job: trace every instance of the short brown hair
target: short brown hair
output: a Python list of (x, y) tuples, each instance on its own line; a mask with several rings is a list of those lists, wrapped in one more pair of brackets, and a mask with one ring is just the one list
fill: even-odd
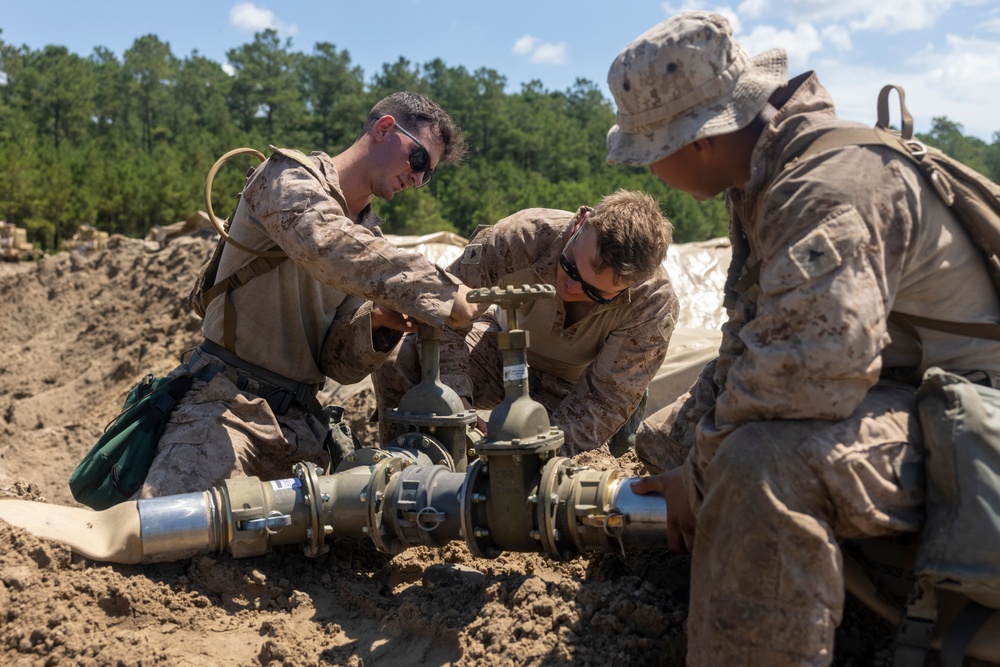
[(440, 138), (444, 147), (440, 163), (450, 165), (459, 164), (463, 159), (467, 151), (467, 146), (461, 130), (447, 112), (437, 104), (422, 94), (406, 91), (402, 91), (390, 95), (382, 99), (372, 108), (360, 134), (366, 133), (377, 120), (389, 114), (404, 128), (413, 131), (417, 128), (427, 126), (433, 134)]
[(595, 272), (599, 272), (610, 266), (620, 282), (639, 282), (648, 278), (662, 265), (672, 238), (673, 226), (662, 213), (659, 202), (645, 193), (623, 189), (604, 197), (587, 220), (597, 232), (598, 253), (592, 266)]

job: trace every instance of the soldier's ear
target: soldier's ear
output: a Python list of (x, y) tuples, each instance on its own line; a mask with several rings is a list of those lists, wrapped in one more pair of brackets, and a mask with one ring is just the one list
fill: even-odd
[(390, 115), (385, 115), (378, 119), (372, 126), (373, 138), (375, 141), (381, 143), (392, 131), (392, 129), (396, 123), (395, 119)]
[(714, 161), (720, 154), (726, 156), (727, 150), (726, 145), (722, 138), (718, 136), (705, 137), (695, 140), (686, 146), (688, 152), (686, 159), (691, 166), (700, 165), (715, 165)]
[(715, 146), (714, 137), (706, 137), (697, 139), (689, 144), (695, 153), (703, 153), (712, 150)]

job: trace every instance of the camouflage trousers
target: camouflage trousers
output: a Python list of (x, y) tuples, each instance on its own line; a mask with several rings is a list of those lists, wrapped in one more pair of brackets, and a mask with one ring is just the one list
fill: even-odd
[[(228, 376), (220, 372), (207, 382), (196, 381), (174, 409), (157, 447), (157, 454), (138, 497), (146, 498), (202, 491), (221, 484), (225, 479), (255, 476), (263, 480), (290, 478), (294, 463), (309, 461), (325, 467), (330, 461), (325, 445), (328, 426), (296, 405), (278, 418), (265, 400), (249, 392), (239, 390)], [(220, 363), (216, 358), (203, 353), (189, 368), (195, 372), (208, 363)], [(189, 366), (184, 365), (172, 371), (171, 375), (181, 372)]]
[(835, 628), (842, 618), (844, 591), (843, 561), (837, 540), (870, 537), (919, 530), (923, 520), (923, 491), (918, 479), (902, 473), (922, 466), (922, 447), (912, 387), (890, 383), (877, 385), (848, 419), (838, 422), (813, 420), (756, 422), (740, 427), (727, 437), (707, 466), (687, 462), (700, 504), (693, 548), (688, 637), (688, 665), (757, 665), (771, 667), (830, 664)]

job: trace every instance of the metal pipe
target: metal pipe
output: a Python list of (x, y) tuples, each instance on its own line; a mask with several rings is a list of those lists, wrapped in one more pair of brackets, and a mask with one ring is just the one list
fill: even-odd
[(142, 562), (175, 560), (206, 552), (229, 552), (235, 559), (259, 555), (280, 544), (302, 544), (307, 556), (325, 554), (328, 538), (368, 536), (385, 553), (398, 553), (412, 546), (440, 547), (462, 539), (478, 556), (496, 557), (504, 551), (541, 552), (555, 559), (569, 560), (586, 551), (615, 550), (629, 546), (665, 546), (667, 507), (659, 495), (640, 496), (631, 490), (632, 478), (621, 478), (620, 473), (573, 466), (571, 459), (514, 455), (505, 460), (494, 452), (490, 460), (507, 476), (516, 476), (523, 494), (516, 503), (509, 492), (494, 494), (493, 480), (480, 460), (466, 473), (453, 472), (446, 466), (422, 463), (421, 452), (357, 450), (355, 466), (324, 477), (312, 466), (298, 463), (291, 478), (266, 482), (254, 478), (234, 479), (210, 491), (138, 500)]
[(140, 520), (140, 536), (144, 563), (177, 560), (208, 551), (217, 551), (222, 547), (219, 531), (221, 524), (213, 492), (205, 491), (141, 500), (137, 504)]
[(667, 506), (663, 497), (657, 494), (639, 495), (632, 490), (632, 482), (641, 478), (616, 479), (610, 491), (610, 514), (625, 517), (620, 533), (620, 538), (624, 544), (632, 546), (651, 547), (666, 547)]

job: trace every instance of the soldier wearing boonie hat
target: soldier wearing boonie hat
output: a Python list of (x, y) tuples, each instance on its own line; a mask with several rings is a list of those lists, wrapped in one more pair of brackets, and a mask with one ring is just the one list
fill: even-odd
[[(718, 358), (707, 365), (687, 396), (649, 417), (637, 433), (636, 452), (655, 474), (632, 484), (636, 493), (660, 493), (668, 500), (668, 539), (673, 550), (693, 552), (686, 663), (690, 665), (827, 665), (832, 661), (834, 632), (843, 615), (844, 581), (840, 540), (918, 531), (923, 520), (923, 490), (896, 472), (922, 463), (923, 450), (915, 406), (915, 385), (898, 379), (918, 377), (931, 365), (964, 375), (978, 374), (1000, 387), (1000, 342), (889, 324), (889, 313), (931, 313), (954, 322), (997, 321), (1000, 305), (983, 260), (954, 217), (911, 165), (883, 146), (841, 146), (798, 160), (807, 146), (829, 129), (860, 126), (837, 118), (831, 98), (812, 71), (786, 81), (785, 55), (779, 49), (751, 58), (733, 39), (728, 21), (717, 13), (687, 12), (653, 27), (622, 50), (611, 66), (608, 81), (618, 107), (617, 122), (607, 135), (608, 162), (647, 166), (663, 182), (703, 199), (725, 192), (734, 257), (726, 287), (727, 319)], [(679, 451), (688, 454), (682, 467), (668, 469)]]
[(667, 156), (696, 139), (729, 133), (745, 127), (764, 109), (772, 93), (787, 83), (787, 60), (784, 50), (773, 49), (752, 58), (733, 40), (730, 25), (722, 15), (705, 12), (691, 12), (654, 26), (620, 52), (609, 70), (608, 84), (618, 106), (616, 123), (607, 134), (608, 162), (632, 165), (647, 165)]

